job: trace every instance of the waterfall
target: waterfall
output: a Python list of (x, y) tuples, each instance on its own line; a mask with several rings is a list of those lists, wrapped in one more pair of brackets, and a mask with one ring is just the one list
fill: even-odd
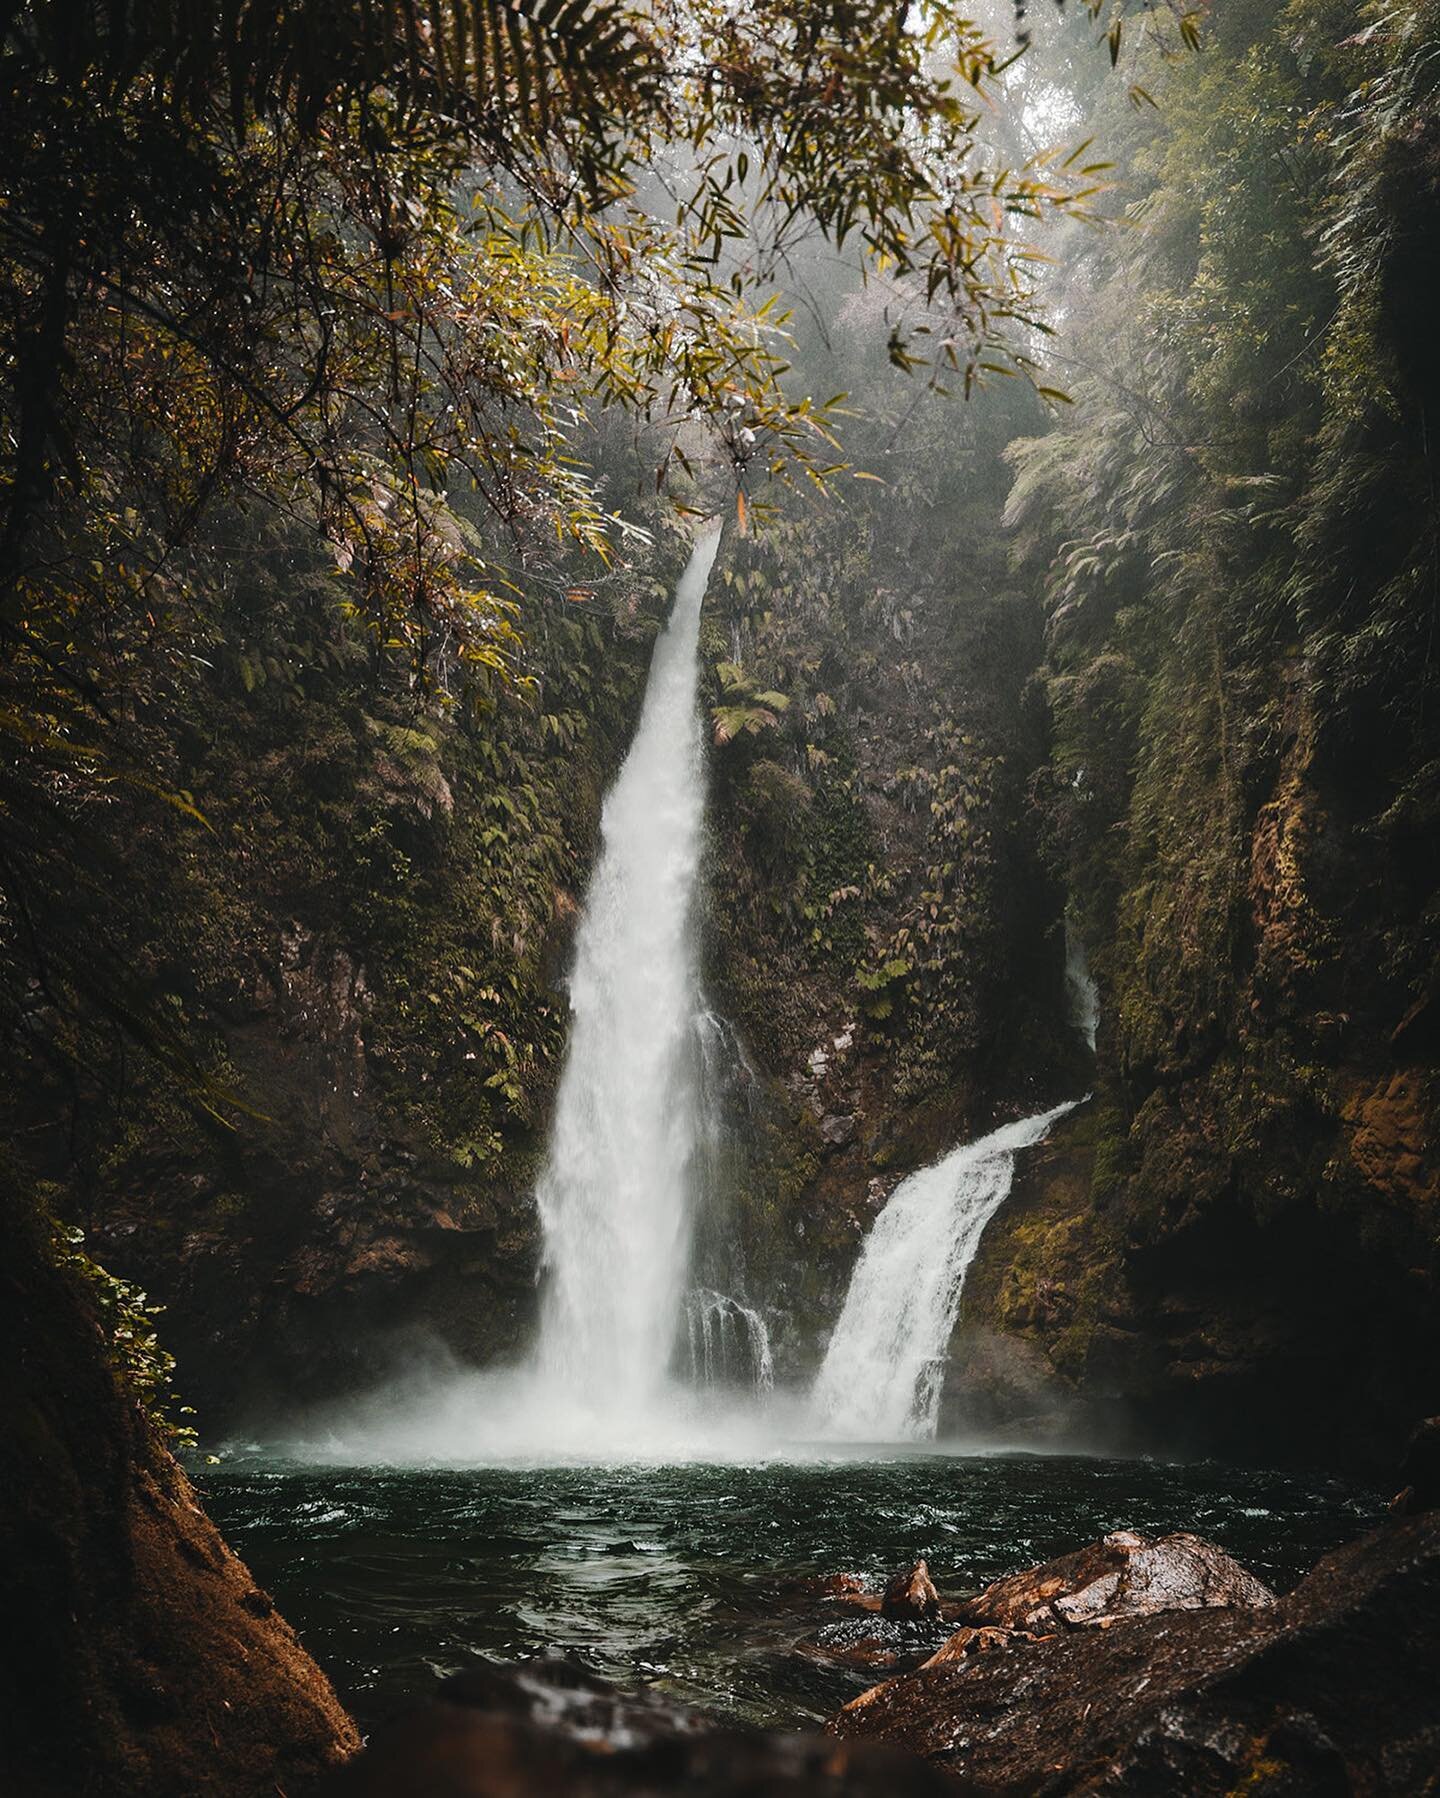
[(822, 1434), (856, 1442), (931, 1438), (935, 1432), (946, 1352), (959, 1310), (964, 1281), (986, 1225), (1011, 1188), (1016, 1152), (1041, 1140), (1053, 1123), (1075, 1107), (1073, 1102), (1003, 1127), (908, 1177), (896, 1188), (865, 1241), (811, 1397), (812, 1414)]
[(537, 1188), (547, 1278), (537, 1362), (547, 1386), (593, 1411), (629, 1421), (647, 1414), (671, 1360), (689, 1266), (692, 1162), (700, 1135), (695, 1043), (700, 1004), (689, 923), (701, 847), (705, 770), (697, 697), (699, 612), (719, 541), (718, 530), (699, 540), (677, 587), (672, 614), (656, 645), (636, 737), (603, 807), (600, 851), (578, 935), (570, 989), (572, 1021), (545, 1167)]
[(1064, 920), (1065, 976), (1070, 1002), (1070, 1022), (1083, 1036), (1091, 1053), (1095, 1052), (1100, 1013), (1098, 987), (1090, 972), (1084, 946), (1068, 912)]

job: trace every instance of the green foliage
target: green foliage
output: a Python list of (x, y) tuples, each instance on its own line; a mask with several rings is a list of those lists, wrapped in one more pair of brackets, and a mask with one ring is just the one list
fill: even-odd
[(772, 690), (762, 690), (734, 663), (722, 661), (716, 664), (716, 673), (723, 697), (722, 702), (711, 709), (714, 741), (722, 747), (742, 733), (754, 736), (777, 725), (781, 714), (788, 709), (790, 702), (788, 695)]
[(1022, 724), (1017, 700), (1034, 650), (1025, 606), (1008, 591), (999, 516), (1007, 475), (997, 453), (1021, 420), (1036, 422), (1033, 396), (1000, 389), (977, 398), (967, 412), (920, 407), (910, 413), (902, 474), (895, 433), (916, 397), (879, 357), (870, 363), (860, 324), (848, 344), (815, 345), (805, 378), (849, 386), (853, 441), (869, 456), (891, 455), (892, 486), (868, 483), (844, 510), (816, 513), (789, 508), (758, 537), (732, 542), (713, 594), (715, 642), (725, 645), (718, 696), (785, 694), (791, 703), (756, 732), (737, 731), (715, 760), (715, 861), (710, 953), (720, 1000), (772, 1066), (815, 1044), (818, 1019), (858, 1023), (861, 1041), (885, 1056), (887, 1103), (944, 1102), (991, 1075), (982, 1055), (1045, 972), (1025, 937), (1045, 903), (1017, 834), (1026, 770), (1041, 749)]
[[(645, 584), (625, 562), (666, 516), (647, 501), (620, 509), (636, 467), (681, 509), (737, 500), (742, 525), (767, 483), (827, 491), (842, 471), (830, 404), (785, 385), (789, 336), (773, 277), (810, 231), (855, 250), (872, 275), (908, 286), (944, 325), (941, 358), (970, 382), (984, 366), (1025, 365), (1036, 312), (1025, 233), (1041, 219), (1083, 209), (1089, 178), (1078, 166), (988, 158), (980, 123), (1003, 98), (1005, 52), (946, 0), (901, 15), (890, 5), (698, 4), (679, 14), (614, 0), (521, 6), (254, 0), (235, 8), (36, 3), (0, 21), (0, 713), (5, 958), (64, 1010), (90, 1006), (232, 1120), (245, 1100), (211, 1079), (217, 1051), (192, 1003), (160, 1011), (145, 999), (166, 956), (128, 928), (55, 928), (49, 897), (99, 884), (84, 863), (123, 787), (276, 866), (352, 882), (360, 939), (407, 938), (410, 892), (426, 878), (407, 810), (441, 818), (455, 798), (438, 725), (452, 715), (490, 716), (509, 687), (539, 703), (538, 724), (482, 744), (480, 863), (522, 897), (517, 956), (534, 957), (571, 851), (526, 767), (536, 748), (576, 753), (593, 714), (579, 693), (610, 644), (600, 630)], [(342, 832), (333, 791), (284, 816), (252, 787), (252, 804), (211, 816), (188, 779), (216, 692), (304, 745), (305, 763), (267, 769), (300, 790), (365, 770), (357, 813)], [(770, 681), (721, 697), (716, 729), (735, 739), (778, 734), (789, 690)], [(303, 604), (245, 554), (266, 533), (286, 538)], [(509, 1105), (538, 1065), (523, 1056), (493, 1090)], [(210, 850), (174, 837), (177, 886)], [(492, 1121), (478, 1115), (464, 1140), (492, 1144)], [(537, 1017), (525, 1038), (537, 1052), (553, 1025)], [(623, 413), (635, 434), (619, 453), (612, 422)], [(99, 948), (127, 936), (128, 959)]]
[[(1122, 134), (1137, 173), (1125, 205), (1131, 228), (1090, 251), (1076, 285), (1066, 356), (1077, 370), (1074, 410), (1008, 452), (1017, 474), (1008, 509), (1022, 570), (1043, 589), (1047, 614), (1045, 682), (1055, 741), (1036, 807), (1103, 989), (1105, 1125), (1096, 1149), (1094, 1196), (1129, 1206), (1146, 1229), (1237, 1193), (1267, 1218), (1337, 1179), (1349, 1152), (1335, 1122), (1348, 1066), (1389, 1065), (1399, 1022), (1435, 988), (1433, 855), (1384, 828), (1397, 809), (1426, 816), (1436, 757), (1434, 564), (1437, 522), (1425, 420), (1438, 392), (1431, 311), (1440, 193), (1433, 153), (1439, 71), (1434, 4), (1355, 9), (1324, 0), (1217, 9), (1216, 38), (1201, 67)], [(1152, 80), (1143, 51), (1128, 73)]]
[(191, 1407), (183, 1403), (174, 1388), (175, 1358), (160, 1342), (153, 1321), (164, 1313), (165, 1306), (150, 1302), (147, 1293), (129, 1281), (115, 1277), (84, 1251), (85, 1233), (77, 1227), (56, 1225), (53, 1242), (55, 1262), (85, 1282), (93, 1299), (111, 1368), (145, 1412), (167, 1445), (177, 1451), (193, 1450), (199, 1444)]

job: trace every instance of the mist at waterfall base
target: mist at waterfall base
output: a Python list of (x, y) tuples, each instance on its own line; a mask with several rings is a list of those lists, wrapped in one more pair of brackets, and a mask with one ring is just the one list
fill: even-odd
[(280, 1447), (290, 1457), (339, 1464), (425, 1464), (677, 1462), (836, 1453), (839, 1445), (927, 1440), (935, 1435), (943, 1367), (967, 1272), (986, 1223), (1009, 1191), (1016, 1153), (1038, 1141), (1070, 1104), (1003, 1127), (901, 1182), (865, 1242), (813, 1393), (776, 1390), (767, 1323), (742, 1292), (701, 1283), (693, 1243), (707, 1194), (706, 1165), (726, 1127), (713, 1058), (725, 1026), (704, 1005), (690, 925), (700, 865), (706, 774), (698, 695), (698, 622), (720, 535), (715, 529), (698, 539), (655, 647), (635, 739), (602, 808), (600, 850), (577, 935), (570, 985), (571, 1023), (544, 1168), (535, 1193), (544, 1242), (544, 1288), (538, 1344), (523, 1366), (465, 1369), (439, 1346), (414, 1352), (379, 1389), (292, 1422)]
[[(768, 1333), (760, 1313), (728, 1294), (692, 1285), (682, 1300), (676, 1341), (657, 1375), (645, 1378), (642, 1404), (617, 1405), (608, 1388), (557, 1369), (544, 1350), (520, 1368), (467, 1369), (438, 1344), (420, 1348), (377, 1390), (313, 1413), (275, 1445), (293, 1461), (339, 1465), (591, 1464), (853, 1460), (935, 1438), (946, 1353), (963, 1297), (964, 1281), (986, 1224), (1009, 1192), (1018, 1153), (1036, 1144), (1079, 1100), (1001, 1127), (911, 1175), (896, 1187), (863, 1245), (814, 1386), (789, 1390), (776, 1384)], [(974, 1436), (964, 1445), (974, 1454), (1007, 1446)]]
[(199, 1472), (207, 1505), (367, 1728), (472, 1662), (565, 1653), (622, 1684), (647, 1683), (716, 1714), (790, 1727), (825, 1717), (872, 1679), (803, 1647), (823, 1619), (806, 1581), (842, 1569), (880, 1578), (924, 1554), (947, 1589), (965, 1589), (1122, 1527), (1200, 1530), (1281, 1586), (1354, 1529), (1375, 1498), (1339, 1482), (1283, 1473), (1005, 1452), (934, 1442), (942, 1370), (970, 1262), (1023, 1154), (1070, 1106), (1005, 1125), (901, 1181), (869, 1231), (814, 1388), (787, 1390), (776, 1378), (765, 1317), (744, 1289), (743, 1256), (724, 1254), (712, 1191), (733, 1117), (741, 1045), (704, 1003), (689, 934), (704, 807), (704, 758), (697, 698), (697, 623), (715, 540), (699, 544), (657, 645), (637, 736), (603, 811), (602, 845), (577, 942), (571, 985), (572, 1025), (546, 1167), (536, 1189), (547, 1262), (538, 1344), (520, 1366), (474, 1370), (436, 1346), (415, 1348), (379, 1389), (228, 1447), (221, 1465)]

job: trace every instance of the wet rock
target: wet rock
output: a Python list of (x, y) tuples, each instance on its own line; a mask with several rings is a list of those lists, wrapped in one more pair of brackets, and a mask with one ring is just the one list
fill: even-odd
[(850, 1141), (854, 1135), (857, 1121), (854, 1115), (833, 1114), (822, 1117), (820, 1124), (820, 1134), (823, 1141), (832, 1146), (842, 1146)]
[(1220, 1549), (1194, 1535), (1178, 1533), (1152, 1540), (1123, 1529), (1084, 1549), (1000, 1581), (960, 1607), (959, 1616), (964, 1623), (1045, 1633), (1062, 1628), (1106, 1627), (1123, 1618), (1143, 1617), (1166, 1611), (1232, 1607), (1263, 1607), (1275, 1602), (1270, 1590)]
[(941, 1600), (930, 1576), (925, 1559), (919, 1559), (909, 1571), (895, 1575), (886, 1586), (881, 1604), (881, 1616), (896, 1621), (925, 1621), (937, 1619), (941, 1613)]
[(821, 1598), (853, 1600), (865, 1598), (873, 1599), (878, 1608), (878, 1599), (874, 1599), (869, 1579), (864, 1575), (853, 1572), (838, 1572), (824, 1577), (813, 1583), (812, 1590)]
[(1411, 1069), (1383, 1076), (1372, 1088), (1351, 1091), (1341, 1112), (1350, 1129), (1349, 1154), (1361, 1178), (1381, 1192), (1417, 1204), (1434, 1203), (1438, 1181), (1429, 1149), (1433, 1095), (1425, 1078)]
[(0, 1257), (6, 1289), (0, 1320), (0, 1534), (5, 1572), (5, 1629), (0, 1635), (0, 1792), (19, 1798), (105, 1793), (122, 1798), (241, 1798), (278, 1791), (307, 1793), (324, 1770), (359, 1748), (359, 1736), (323, 1673), (207, 1517), (193, 1487), (99, 1353), (94, 1298), (55, 1262), (53, 1248), (9, 1192), (0, 1192)]
[(944, 1798), (954, 1790), (943, 1776), (909, 1753), (883, 1744), (841, 1742), (819, 1735), (720, 1729), (650, 1693), (622, 1695), (569, 1663), (542, 1662), (511, 1669), (481, 1668), (446, 1682), (435, 1702), (377, 1731), (364, 1752), (318, 1790), (317, 1798), (553, 1798), (614, 1798), (685, 1794), (687, 1798), (727, 1798), (740, 1793), (822, 1798)]
[(1440, 1508), (1440, 1416), (1421, 1420), (1411, 1434), (1400, 1468), (1402, 1488), (1390, 1508), (1400, 1514), (1414, 1514)]
[(922, 1665), (934, 1649), (934, 1628), (918, 1622), (897, 1622), (869, 1614), (823, 1625), (814, 1636), (797, 1643), (795, 1652), (809, 1659), (831, 1662), (868, 1671), (902, 1670)]
[(1328, 1557), (1288, 1596), (1269, 1604), (1177, 1609), (1130, 1616), (1108, 1629), (1061, 1627), (1040, 1641), (1007, 1643), (889, 1680), (852, 1701), (831, 1726), (840, 1736), (902, 1743), (942, 1759), (947, 1772), (972, 1798), (1065, 1798), (1082, 1793), (1180, 1793), (1203, 1798), (1243, 1791), (1308, 1798), (1312, 1795), (1432, 1793), (1440, 1746), (1440, 1512), (1396, 1521)]
[(403, 1238), (391, 1235), (375, 1237), (354, 1250), (345, 1264), (345, 1273), (349, 1276), (395, 1281), (428, 1266), (430, 1258), (426, 1250)]
[(941, 1646), (921, 1664), (927, 1668), (962, 1660), (968, 1656), (996, 1648), (1010, 1646), (1020, 1642), (1041, 1639), (1031, 1633), (986, 1626), (963, 1626), (951, 1634)]

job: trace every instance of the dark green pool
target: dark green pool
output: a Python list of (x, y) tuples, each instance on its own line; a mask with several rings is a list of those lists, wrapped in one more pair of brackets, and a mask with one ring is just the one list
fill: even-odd
[(1215, 1540), (1276, 1586), (1287, 1587), (1327, 1549), (1359, 1533), (1378, 1508), (1378, 1494), (1326, 1478), (1273, 1472), (1071, 1457), (898, 1453), (884, 1460), (655, 1467), (412, 1469), (306, 1467), (242, 1455), (204, 1474), (209, 1509), (300, 1633), (364, 1725), (369, 1727), (475, 1657), (509, 1659), (570, 1650), (597, 1671), (623, 1682), (651, 1682), (688, 1703), (756, 1721), (792, 1726), (827, 1715), (869, 1679), (792, 1653), (818, 1616), (792, 1582), (842, 1568), (881, 1574), (924, 1554), (943, 1589), (967, 1589), (1126, 1525), (1149, 1533), (1186, 1527)]

